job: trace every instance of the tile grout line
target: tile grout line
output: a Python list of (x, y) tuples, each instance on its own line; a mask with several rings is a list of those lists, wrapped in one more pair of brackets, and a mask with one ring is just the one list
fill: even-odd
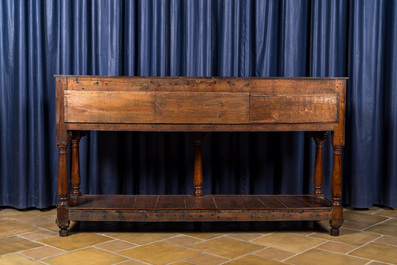
[[(22, 222), (17, 219), (11, 219), (13, 220), (7, 220), (10, 221), (16, 222), (15, 221), (19, 223), (31, 226), (37, 228), (38, 230), (43, 229), (48, 231), (58, 233), (54, 231), (52, 231), (52, 230), (41, 227), (34, 224), (29, 224)], [(18, 235), (30, 232), (33, 232), (31, 231), (26, 231), (28, 232), (23, 232), (18, 234), (14, 234), (15, 236)]]
[(88, 246), (102, 251), (108, 252), (108, 253), (120, 256), (125, 258), (128, 259), (120, 262), (114, 263), (115, 264), (121, 263), (129, 260), (137, 261), (145, 263), (150, 265), (150, 263), (147, 263), (143, 261), (132, 258), (121, 254), (116, 252), (117, 253), (104, 249), (102, 249), (95, 246), (97, 245), (90, 245), (92, 246)]
[[(368, 244), (373, 242), (378, 239), (383, 237), (385, 235), (380, 234), (376, 234), (379, 236), (375, 238), (374, 239), (367, 242), (359, 246), (356, 246), (358, 247), (346, 253), (346, 255), (348, 255), (353, 252), (364, 246), (368, 245)], [(373, 234), (375, 234), (374, 232)], [(351, 256), (353, 256), (352, 254)]]
[[(343, 255), (359, 258), (363, 259), (367, 259), (366, 258), (358, 257), (360, 256), (348, 255), (352, 252), (370, 243), (382, 237), (384, 235), (371, 232), (369, 232), (362, 230), (355, 230), (357, 231), (369, 233), (376, 235), (381, 235), (361, 245), (356, 247), (352, 250), (348, 252), (344, 253), (340, 253), (335, 251), (329, 250), (325, 250), (328, 251), (336, 253)], [(334, 242), (346, 244), (347, 243), (337, 241), (329, 240), (326, 241), (328, 242), (324, 242), (323, 244), (317, 245), (319, 246), (329, 242)], [(375, 225), (388, 221), (389, 219), (382, 221), (375, 224)], [(368, 259), (370, 260), (369, 262), (375, 261), (377, 260)], [(297, 255), (295, 255), (286, 259), (285, 260), (289, 259), (295, 256)], [(316, 233), (314, 232), (308, 235), (306, 236), (311, 236), (309, 235)], [(309, 250), (311, 250), (309, 249), (300, 253), (303, 253)], [(364, 229), (368, 229), (370, 227), (368, 227)], [(346, 245), (350, 245), (352, 244), (348, 244)], [(351, 228), (346, 228), (349, 229)], [(353, 230), (355, 229), (350, 229)], [(312, 249), (314, 248), (310, 248)]]
[(282, 260), (280, 261), (282, 262), (286, 262), (287, 260), (297, 256), (306, 252), (312, 249), (317, 248), (317, 247), (322, 245), (328, 242), (329, 242), (329, 240), (325, 240), (325, 242), (322, 242), (314, 246), (303, 251), (296, 253), (296, 252), (291, 251), (289, 251), (297, 254), (295, 254), (289, 257)]
[(369, 226), (359, 231), (367, 232), (366, 230), (376, 226), (384, 223), (390, 220), (392, 220), (391, 216), (390, 218), (389, 216), (388, 219), (382, 221), (375, 224)]
[[(363, 247), (364, 246), (370, 244), (368, 243), (372, 243), (376, 240), (383, 237), (385, 235), (380, 234), (378, 235), (381, 235), (376, 238), (365, 243), (350, 251), (346, 253), (346, 255), (354, 257), (360, 257), (358, 256), (352, 255), (349, 253), (351, 253)], [(382, 263), (393, 265), (393, 264), (377, 260), (371, 259), (369, 260), (372, 262), (384, 262)], [(361, 256), (360, 258), (362, 258)], [(367, 264), (369, 264), (368, 262)]]
[[(217, 264), (219, 265), (224, 264), (227, 262), (233, 261), (234, 259), (229, 258), (215, 254), (203, 251), (199, 251), (201, 253), (198, 254), (193, 256), (197, 256), (201, 254), (205, 254), (214, 256), (219, 258), (228, 259), (227, 261)], [(205, 240), (202, 242), (198, 242), (188, 246), (192, 246), (197, 244), (204, 243), (207, 241), (212, 240), (219, 238), (224, 237), (228, 238), (226, 233), (223, 234), (206, 240)], [(262, 247), (263, 249), (258, 250), (258, 251), (262, 250), (267, 247), (263, 245), (258, 244), (247, 241), (246, 241), (239, 239), (233, 238), (231, 239), (243, 242), (246, 242), (257, 245)], [(236, 258), (240, 258), (248, 255), (254, 253), (252, 252), (243, 255)], [(196, 251), (197, 251), (199, 250), (197, 250), (193, 248), (188, 248), (188, 249)], [(183, 260), (188, 258), (185, 258), (180, 261), (185, 261)]]
[(17, 252), (13, 252), (6, 254), (0, 256), (1, 257), (5, 257), (5, 256), (14, 254), (19, 255), (33, 261), (42, 263), (43, 264), (48, 264), (46, 263), (45, 263), (40, 260), (32, 259), (34, 258), (25, 255), (21, 253), (21, 251)]

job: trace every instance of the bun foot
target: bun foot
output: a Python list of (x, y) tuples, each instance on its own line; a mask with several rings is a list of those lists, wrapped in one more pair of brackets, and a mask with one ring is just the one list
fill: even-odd
[(59, 232), (59, 234), (61, 237), (65, 237), (69, 235), (69, 230), (65, 228), (61, 228)]
[(330, 231), (330, 235), (333, 236), (339, 236), (339, 228), (336, 228), (332, 227)]

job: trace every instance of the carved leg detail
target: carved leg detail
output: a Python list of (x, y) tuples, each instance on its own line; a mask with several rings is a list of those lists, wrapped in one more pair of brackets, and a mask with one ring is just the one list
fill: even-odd
[(313, 182), (314, 180), (314, 190), (312, 195), (316, 197), (324, 197), (323, 190), (323, 144), (327, 137), (328, 136), (328, 132), (309, 132), (311, 133), (307, 133), (309, 137), (313, 138), (316, 144), (315, 168), (314, 173)]
[(333, 146), (334, 150), (333, 162), (332, 185), (331, 191), (332, 195), (332, 218), (330, 222), (331, 227), (330, 234), (333, 236), (338, 236), (340, 227), (343, 223), (343, 208), (341, 202), (342, 189), (341, 170), (341, 154), (342, 146)]
[(67, 159), (67, 145), (59, 145), (59, 157), (58, 180), (58, 192), (59, 202), (57, 208), (57, 218), (56, 223), (60, 229), (59, 233), (61, 237), (62, 236), (67, 236), (68, 234), (69, 221), (68, 216), (68, 212), (69, 200), (68, 195), (69, 191), (68, 184)]
[(202, 143), (203, 139), (210, 133), (189, 133), (188, 135), (192, 137), (195, 141), (195, 152), (194, 173), (194, 177), (193, 181), (194, 187), (193, 195), (196, 196), (203, 196), (202, 186), (203, 182), (202, 167)]
[(79, 131), (72, 131), (70, 133), (72, 145), (72, 166), (71, 183), (72, 185), (71, 198), (77, 198), (77, 197), (82, 195), (80, 191), (80, 185), (81, 181), (80, 172), (79, 151), (79, 142), (81, 138), (81, 135)]

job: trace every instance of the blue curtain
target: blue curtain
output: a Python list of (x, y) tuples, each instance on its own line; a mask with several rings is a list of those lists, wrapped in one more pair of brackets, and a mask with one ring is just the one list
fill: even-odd
[[(377, 204), (393, 207), (397, 205), (397, 2), (390, 0), (321, 0), (316, 1), (302, 0), (213, 0), (71, 1), (24, 1), (0, 0), (0, 205), (19, 208), (52, 206), (57, 203), (57, 148), (55, 142), (55, 82), (52, 74), (159, 76), (348, 76), (346, 145), (343, 155), (343, 202), (354, 207), (365, 208)], [(136, 194), (191, 193), (193, 189), (192, 181), (194, 148), (193, 141), (183, 133), (92, 132), (81, 140), (82, 193), (132, 193)], [(235, 193), (239, 194), (276, 193), (312, 193), (314, 143), (302, 133), (214, 133), (205, 140), (203, 149), (204, 193)], [(325, 144), (324, 186), (326, 195), (330, 195), (332, 152), (328, 139)]]

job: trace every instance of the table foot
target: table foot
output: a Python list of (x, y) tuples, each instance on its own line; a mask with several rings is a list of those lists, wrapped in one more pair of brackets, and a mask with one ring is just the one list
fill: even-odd
[(339, 236), (339, 227), (341, 226), (331, 226), (330, 235), (333, 236)]
[(59, 232), (59, 234), (61, 237), (65, 237), (69, 235), (69, 230), (66, 228), (61, 228)]

